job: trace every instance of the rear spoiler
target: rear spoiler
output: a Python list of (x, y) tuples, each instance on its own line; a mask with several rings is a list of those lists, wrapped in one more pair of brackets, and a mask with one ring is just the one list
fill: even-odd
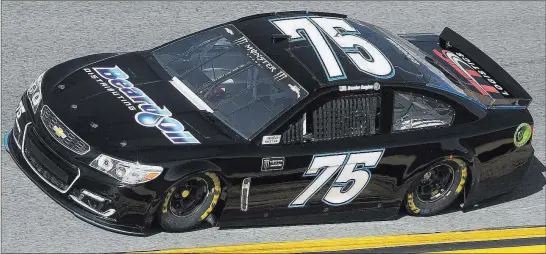
[(518, 82), (492, 59), (466, 39), (446, 26), (439, 36), (439, 43), (440, 47), (449, 50), (455, 50), (461, 53), (470, 59), (491, 77), (498, 81), (497, 88), (505, 91), (510, 94), (502, 98), (498, 98), (494, 100), (490, 106), (492, 108), (515, 107), (526, 108), (531, 103), (532, 98)]

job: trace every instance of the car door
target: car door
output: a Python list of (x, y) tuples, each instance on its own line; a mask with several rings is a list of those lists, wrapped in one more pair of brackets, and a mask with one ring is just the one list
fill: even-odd
[[(370, 182), (373, 172), (383, 155), (384, 149), (378, 144), (366, 144), (366, 139), (379, 133), (381, 101), (379, 92), (375, 90), (364, 90), (350, 91), (343, 89), (330, 89), (331, 91), (315, 99), (269, 135), (258, 137), (261, 142), (257, 145), (255, 154), (260, 154), (260, 168), (253, 168), (253, 173), (242, 179), (238, 179), (241, 183), (229, 197), (238, 200), (239, 208), (232, 201), (226, 212), (231, 217), (264, 219), (332, 212), (349, 211), (366, 207), (367, 199), (362, 194)], [(282, 223), (276, 220), (276, 224)]]

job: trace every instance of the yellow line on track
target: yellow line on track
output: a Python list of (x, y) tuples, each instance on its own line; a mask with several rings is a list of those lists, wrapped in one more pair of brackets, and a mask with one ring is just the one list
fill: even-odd
[(448, 254), (454, 253), (452, 254), (458, 253), (456, 254), (463, 253), (546, 253), (546, 245), (534, 245), (530, 246), (524, 246), (508, 247), (494, 248), (476, 249), (458, 250), (438, 252), (434, 252), (434, 253), (439, 254), (445, 254), (450, 253)]
[(287, 242), (252, 244), (196, 248), (174, 249), (155, 251), (146, 253), (255, 253), (289, 253), (337, 251), (367, 249), (438, 244), (450, 243), (473, 242), (499, 240), (519, 239), (526, 238), (546, 237), (546, 227), (534, 227), (532, 228), (523, 228), (484, 230), (460, 232), (452, 232), (425, 234), (402, 235), (382, 236), (375, 236), (352, 238), (346, 238), (315, 240), (310, 240)]

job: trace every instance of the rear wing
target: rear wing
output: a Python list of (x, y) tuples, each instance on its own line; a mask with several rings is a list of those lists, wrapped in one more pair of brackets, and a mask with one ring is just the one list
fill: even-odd
[(525, 108), (531, 103), (532, 98), (518, 82), (492, 59), (470, 42), (446, 26), (440, 35), (438, 41), (441, 48), (452, 52), (465, 62), (469, 66), (474, 70), (465, 71), (465, 73), (474, 76), (478, 76), (490, 84), (486, 85), (480, 85), (482, 94), (484, 89), (490, 95), (491, 99), (488, 104), (488, 108), (501, 108), (506, 107)]

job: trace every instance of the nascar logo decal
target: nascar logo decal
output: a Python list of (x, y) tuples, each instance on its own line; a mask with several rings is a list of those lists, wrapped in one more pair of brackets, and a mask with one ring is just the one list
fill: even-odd
[[(174, 144), (200, 143), (190, 132), (186, 131), (183, 125), (177, 120), (171, 117), (172, 113), (165, 107), (161, 108), (141, 90), (137, 88), (128, 80), (129, 76), (117, 66), (113, 67), (102, 67), (92, 68), (99, 76), (107, 80), (109, 84), (117, 89), (134, 103), (138, 104), (140, 112), (136, 113), (134, 117), (136, 122), (145, 127), (154, 127), (158, 129)], [(93, 73), (88, 67), (83, 70), (86, 72), (101, 85), (106, 86), (106, 83)], [(129, 109), (134, 111), (134, 107), (130, 106)]]

